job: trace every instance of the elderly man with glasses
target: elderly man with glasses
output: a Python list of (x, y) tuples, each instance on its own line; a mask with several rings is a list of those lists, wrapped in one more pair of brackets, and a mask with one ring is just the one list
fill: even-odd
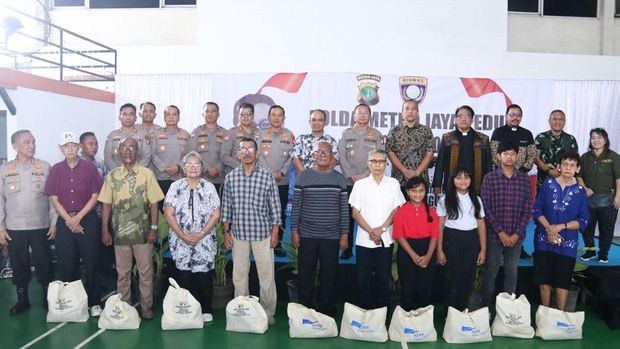
[(249, 295), (249, 278), (250, 264), (249, 255), (251, 250), (255, 260), (260, 287), (260, 302), (268, 317), (268, 325), (274, 325), (277, 296), (276, 291), (274, 265), (274, 249), (278, 243), (278, 233), (281, 222), (281, 208), (278, 193), (278, 188), (271, 172), (257, 164), (258, 156), (256, 140), (249, 138), (242, 138), (239, 143), (237, 153), (242, 165), (230, 172), (225, 178), (221, 209), (225, 232), (224, 243), (227, 248), (232, 248), (233, 266), (233, 281), (235, 292), (235, 297)]

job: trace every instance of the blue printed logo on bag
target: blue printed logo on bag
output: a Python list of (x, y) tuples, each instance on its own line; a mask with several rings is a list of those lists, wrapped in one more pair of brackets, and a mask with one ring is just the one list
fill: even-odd
[(482, 334), (480, 330), (476, 327), (466, 326), (462, 325), (461, 327), (461, 331), (464, 332), (471, 332), (469, 333), (473, 336), (478, 336)]
[(426, 334), (424, 332), (416, 330), (412, 328), (404, 328), (403, 332), (405, 335), (409, 335), (412, 337), (417, 338), (421, 338), (425, 337)]
[(557, 328), (564, 329), (569, 333), (571, 333), (575, 331), (575, 326), (565, 322), (557, 321), (556, 326)]
[(373, 330), (368, 326), (354, 320), (352, 320), (351, 325), (353, 327), (357, 327), (359, 332), (365, 333), (366, 332), (371, 332), (375, 331)]
[(311, 330), (322, 331), (326, 331), (327, 329), (317, 321), (313, 321), (308, 319), (302, 319), (302, 325), (311, 325), (309, 326), (313, 329)]

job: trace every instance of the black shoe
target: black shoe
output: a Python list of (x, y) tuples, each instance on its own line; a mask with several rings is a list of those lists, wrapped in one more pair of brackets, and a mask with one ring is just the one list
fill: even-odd
[(30, 308), (30, 302), (18, 301), (10, 310), (9, 312), (11, 316), (17, 315), (24, 312), (25, 311)]
[(351, 258), (352, 256), (352, 250), (353, 249), (349, 248), (345, 250), (344, 250), (340, 256), (340, 259), (343, 260), (347, 260)]
[(589, 250), (587, 251), (579, 258), (583, 261), (587, 261), (595, 257), (596, 255), (595, 251)]

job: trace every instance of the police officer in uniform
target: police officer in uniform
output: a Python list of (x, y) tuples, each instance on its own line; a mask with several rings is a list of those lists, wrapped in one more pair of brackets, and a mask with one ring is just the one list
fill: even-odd
[(220, 155), (222, 162), (226, 165), (225, 174), (229, 173), (233, 169), (237, 167), (241, 164), (237, 156), (237, 152), (239, 148), (240, 141), (245, 138), (255, 139), (258, 129), (253, 126), (254, 112), (254, 105), (247, 103), (242, 103), (239, 107), (239, 126), (234, 127), (229, 130), (222, 146)]
[[(383, 136), (377, 129), (370, 127), (371, 110), (369, 106), (365, 104), (359, 104), (354, 108), (353, 115), (355, 122), (354, 126), (345, 130), (338, 144), (338, 152), (340, 155), (340, 167), (342, 172), (346, 179), (348, 195), (350, 195), (354, 184), (357, 180), (367, 177), (370, 173), (368, 169), (368, 153), (372, 150), (384, 150)], [(352, 254), (353, 238), (353, 221), (352, 214), (350, 220), (349, 248), (342, 253), (341, 259), (346, 259), (350, 258)]]
[(122, 139), (128, 138), (132, 138), (136, 140), (140, 151), (138, 155), (138, 163), (141, 165), (147, 167), (150, 161), (151, 153), (150, 146), (135, 124), (136, 120), (136, 108), (132, 103), (127, 103), (120, 107), (119, 114), (119, 119), (122, 126), (121, 128), (111, 132), (106, 139), (104, 150), (104, 162), (106, 166), (110, 171), (122, 165), (118, 152), (118, 146)]
[[(285, 227), (286, 207), (288, 202), (289, 180), (288, 173), (292, 165), (291, 152), (295, 143), (293, 133), (283, 126), (285, 118), (285, 109), (277, 104), (269, 108), (268, 117), (269, 127), (258, 131), (257, 140), (259, 155), (258, 164), (272, 173), (274, 179), (278, 185), (279, 196), (282, 212), (282, 226)], [(281, 249), (275, 248), (275, 254), (282, 256), (286, 255)], [(284, 231), (281, 229), (280, 234)], [(281, 242), (282, 235), (279, 239)]]
[(220, 153), (222, 146), (227, 135), (227, 130), (216, 123), (219, 117), (219, 106), (214, 102), (207, 102), (203, 107), (203, 116), (205, 120), (205, 124), (196, 127), (191, 134), (190, 139), (190, 149), (199, 153), (204, 164), (203, 173), (203, 177), (213, 184), (221, 198), (220, 188), (224, 180), (224, 165), (221, 160)]
[[(17, 315), (30, 308), (28, 292), (28, 285), (30, 278), (31, 257), (36, 270), (37, 276), (43, 288), (43, 306), (47, 307), (46, 297), (48, 285), (53, 279), (53, 274), (50, 245), (48, 241), (55, 238), (57, 215), (48, 198), (44, 193), (44, 189), (50, 166), (47, 162), (34, 158), (36, 147), (34, 136), (27, 130), (21, 130), (14, 133), (11, 137), (13, 148), (17, 154), (16, 159), (0, 166), (0, 245), (8, 245), (10, 257), (13, 269), (13, 281), (17, 290), (17, 303), (8, 311), (12, 315)], [(31, 255), (29, 249), (33, 250)]]
[(162, 128), (161, 126), (154, 123), (157, 114), (156, 111), (156, 106), (151, 102), (147, 101), (140, 104), (140, 116), (142, 120), (141, 124), (136, 125), (142, 137), (150, 143), (153, 140), (154, 134)]
[[(150, 168), (154, 173), (160, 187), (165, 196), (173, 181), (180, 179), (183, 175), (181, 168), (181, 163), (182, 159), (189, 151), (189, 133), (177, 126), (180, 118), (180, 110), (175, 105), (169, 105), (164, 111), (164, 119), (166, 126), (155, 133), (151, 145), (151, 152), (152, 156)], [(160, 210), (163, 204), (163, 199), (160, 203)]]

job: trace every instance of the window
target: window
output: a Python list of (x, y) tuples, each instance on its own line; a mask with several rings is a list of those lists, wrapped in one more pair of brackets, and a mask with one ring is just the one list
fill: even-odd
[(85, 0), (54, 0), (54, 5), (55, 7), (68, 6), (77, 6), (84, 7), (85, 5)]
[(518, 12), (535, 13), (539, 13), (539, 0), (508, 0), (508, 12)]
[(172, 7), (177, 6), (196, 6), (197, 0), (54, 0), (54, 6), (57, 7), (76, 7), (74, 6), (86, 7), (94, 9), (113, 8), (158, 8), (168, 6)]
[(196, 5), (196, 0), (164, 0), (164, 6), (187, 5)]
[(620, 17), (620, 0), (616, 0), (615, 3), (615, 15), (616, 17)]

